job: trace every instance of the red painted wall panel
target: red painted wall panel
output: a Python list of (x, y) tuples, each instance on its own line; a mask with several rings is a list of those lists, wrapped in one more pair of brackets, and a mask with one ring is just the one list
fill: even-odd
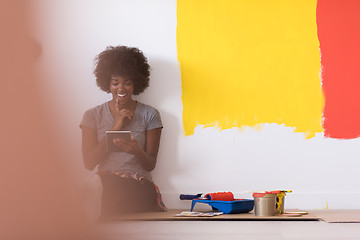
[(325, 96), (324, 119), (324, 129), (326, 137), (348, 139), (356, 138), (360, 136), (360, 1), (356, 0), (318, 0), (317, 11), (317, 17), (318, 35), (320, 43), (322, 71), (323, 90)]

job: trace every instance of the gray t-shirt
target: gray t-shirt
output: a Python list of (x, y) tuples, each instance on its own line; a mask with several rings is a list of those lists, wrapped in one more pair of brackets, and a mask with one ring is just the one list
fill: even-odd
[[(160, 115), (157, 109), (139, 102), (137, 102), (136, 108), (132, 119), (128, 126), (124, 130), (130, 130), (132, 135), (143, 149), (145, 149), (145, 133), (149, 130), (163, 127)], [(127, 171), (136, 172), (146, 177), (151, 180), (151, 173), (142, 168), (142, 167), (134, 155), (123, 152), (114, 152), (107, 155), (109, 156), (98, 165), (98, 171), (106, 170), (104, 171)], [(111, 114), (108, 102), (104, 103), (86, 111), (80, 124), (80, 127), (87, 126), (96, 130), (98, 141), (100, 141), (104, 138), (106, 130), (109, 130), (113, 126), (114, 120)]]

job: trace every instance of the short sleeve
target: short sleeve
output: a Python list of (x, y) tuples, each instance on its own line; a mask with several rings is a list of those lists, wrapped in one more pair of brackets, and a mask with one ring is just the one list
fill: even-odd
[(159, 128), (163, 128), (163, 127), (160, 114), (158, 110), (154, 108), (150, 108), (148, 114), (148, 119), (147, 130), (149, 130)]
[(95, 129), (97, 129), (96, 122), (96, 114), (95, 109), (90, 109), (85, 112), (81, 121), (79, 127), (82, 128), (82, 126), (86, 126)]

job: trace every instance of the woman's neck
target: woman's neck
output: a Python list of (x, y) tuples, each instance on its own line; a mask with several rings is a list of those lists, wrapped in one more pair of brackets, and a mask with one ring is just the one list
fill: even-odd
[[(119, 110), (126, 109), (133, 111), (135, 110), (136, 106), (136, 101), (132, 99), (131, 100), (124, 104), (120, 104), (118, 105), (119, 109)], [(112, 99), (109, 103), (112, 109), (115, 109), (116, 104), (116, 100), (114, 99)]]

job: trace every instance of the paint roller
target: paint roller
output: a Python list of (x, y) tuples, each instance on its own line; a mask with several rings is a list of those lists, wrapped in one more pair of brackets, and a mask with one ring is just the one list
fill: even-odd
[(213, 200), (228, 201), (232, 201), (234, 200), (234, 196), (232, 192), (215, 192), (213, 193), (209, 193), (205, 194), (205, 195), (201, 193), (193, 195), (189, 194), (180, 194), (180, 199), (183, 200), (203, 199)]

